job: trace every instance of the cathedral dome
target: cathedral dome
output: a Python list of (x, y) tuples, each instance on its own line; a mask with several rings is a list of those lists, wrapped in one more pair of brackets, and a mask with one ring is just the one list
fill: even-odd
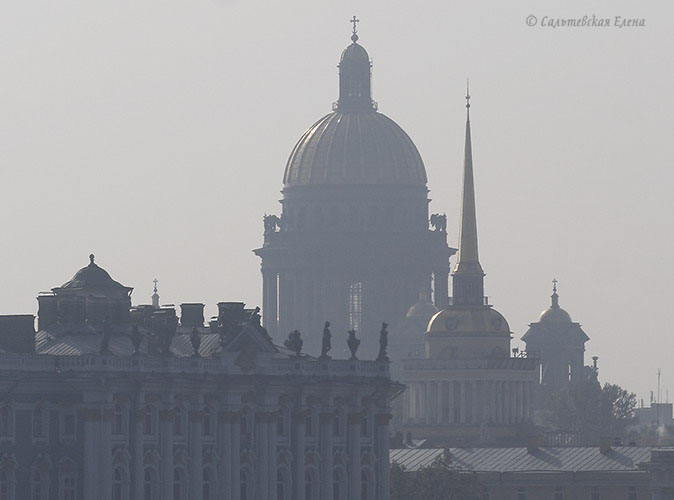
[(89, 255), (90, 261), (89, 265), (79, 270), (72, 279), (61, 286), (60, 289), (109, 289), (124, 290), (128, 288), (112, 279), (107, 271), (95, 264), (93, 254)]
[(450, 306), (434, 315), (429, 322), (427, 334), (448, 334), (460, 336), (475, 334), (510, 334), (510, 328), (504, 316), (499, 312), (488, 306), (474, 307)]
[(388, 117), (373, 110), (366, 112), (342, 112), (338, 110), (321, 118), (304, 133), (292, 151), (287, 164), (284, 177), (284, 186), (290, 186), (323, 184), (336, 185), (364, 184), (383, 185), (402, 185), (425, 186), (427, 181), (424, 164), (416, 147), (404, 130)]

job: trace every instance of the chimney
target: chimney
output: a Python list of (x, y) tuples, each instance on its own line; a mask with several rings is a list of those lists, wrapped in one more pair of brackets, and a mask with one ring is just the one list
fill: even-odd
[(600, 437), (599, 442), (599, 447), (600, 453), (605, 454), (607, 454), (611, 449), (611, 442), (610, 438), (606, 437)]
[(58, 321), (58, 310), (56, 296), (52, 293), (47, 294), (42, 294), (37, 297), (38, 303), (38, 330), (43, 330)]
[(181, 325), (185, 327), (203, 327), (204, 323), (204, 303), (184, 303), (180, 305), (181, 311)]
[(538, 451), (542, 443), (542, 439), (538, 436), (531, 436), (528, 438), (527, 445), (527, 453), (532, 454), (533, 454)]
[(13, 353), (21, 353), (26, 354), (35, 352), (35, 340), (34, 315), (6, 315), (0, 317), (0, 349)]
[(405, 443), (407, 446), (413, 446), (412, 432), (410, 431), (409, 430), (406, 434), (406, 438)]

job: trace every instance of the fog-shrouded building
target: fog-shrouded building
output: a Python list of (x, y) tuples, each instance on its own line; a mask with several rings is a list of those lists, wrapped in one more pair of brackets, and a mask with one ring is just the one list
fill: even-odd
[(540, 315), (537, 322), (532, 322), (522, 339), (525, 343), (527, 352), (535, 352), (541, 363), (540, 404), (544, 404), (549, 395), (566, 388), (569, 384), (578, 382), (584, 378), (590, 368), (585, 366), (585, 343), (590, 340), (579, 323), (573, 321), (569, 313), (560, 307), (557, 289), (557, 282), (555, 278), (550, 307), (543, 311)]
[(539, 377), (538, 360), (529, 357), (524, 353), (510, 357), (511, 332), (505, 317), (488, 304), (484, 292), (484, 272), (479, 261), (470, 122), (470, 96), (466, 95), (467, 115), (459, 251), (452, 277), (452, 298), (450, 304), (431, 317), (424, 336), (425, 350), (423, 358), (402, 360), (401, 380), (408, 388), (399, 404), (402, 408), (401, 429), (420, 437), (446, 443), (481, 443), (506, 444), (526, 438), (532, 429), (534, 400)]
[[(308, 352), (318, 352), (323, 322), (329, 319), (336, 333), (354, 329), (363, 339), (363, 352), (372, 356), (377, 343), (368, 338), (377, 336), (382, 320), (395, 326), (417, 300), (420, 289), (433, 288), (435, 306), (442, 308), (448, 304), (449, 259), (455, 250), (448, 247), (444, 215), (432, 218), (433, 228), (429, 229), (429, 199), (425, 166), (413, 141), (397, 123), (379, 111), (371, 92), (371, 60), (365, 48), (358, 43), (354, 20), (353, 40), (342, 53), (339, 64), (339, 96), (332, 111), (315, 122), (301, 137), (290, 154), (284, 173), (280, 216), (265, 215), (264, 245), (254, 252), (262, 259), (264, 325), (274, 338), (281, 338), (297, 327), (304, 335)], [(398, 345), (405, 347), (392, 331), (391, 343), (395, 360)]]
[(301, 339), (294, 335), (284, 346), (275, 345), (260, 323), (259, 309), (246, 309), (243, 303), (219, 302), (218, 315), (205, 324), (203, 303), (182, 303), (180, 314), (172, 307), (160, 307), (156, 287), (152, 305), (131, 307), (131, 289), (113, 280), (90, 256), (90, 263), (62, 286), (38, 297), (37, 332), (33, 315), (0, 316), (0, 499), (46, 500), (384, 500), (388, 498), (390, 399), (402, 389), (388, 378), (388, 361), (318, 359), (302, 353)]

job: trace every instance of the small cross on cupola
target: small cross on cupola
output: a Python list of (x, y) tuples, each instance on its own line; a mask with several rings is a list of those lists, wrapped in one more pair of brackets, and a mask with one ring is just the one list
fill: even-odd
[(350, 21), (353, 25), (353, 29), (351, 39), (354, 43), (358, 40), (357, 29), (357, 23), (361, 21), (354, 15)]

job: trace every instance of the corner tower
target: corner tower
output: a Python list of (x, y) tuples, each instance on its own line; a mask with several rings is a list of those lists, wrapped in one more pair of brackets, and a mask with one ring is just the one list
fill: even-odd
[[(362, 340), (362, 356), (374, 355), (381, 321), (396, 324), (416, 301), (419, 289), (433, 286), (434, 302), (440, 308), (448, 304), (449, 259), (455, 250), (448, 247), (445, 227), (440, 223), (429, 229), (427, 176), (422, 159), (412, 140), (400, 126), (379, 111), (371, 93), (371, 61), (356, 32), (355, 19), (351, 42), (342, 53), (339, 64), (339, 96), (331, 112), (318, 120), (302, 135), (290, 154), (285, 170), (281, 215), (265, 215), (264, 245), (254, 251), (262, 260), (264, 327), (279, 341), (293, 329), (302, 331), (308, 353), (318, 353), (323, 322), (331, 321), (333, 334), (343, 336), (350, 329), (355, 329)], [(346, 346), (334, 342), (333, 352)]]

